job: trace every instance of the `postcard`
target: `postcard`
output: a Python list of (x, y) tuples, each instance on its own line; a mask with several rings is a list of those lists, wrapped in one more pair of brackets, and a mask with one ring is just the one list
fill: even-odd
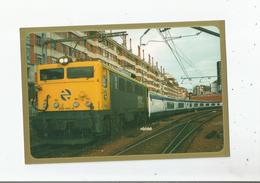
[(97, 161), (166, 159), (173, 158), (218, 157), (229, 156), (227, 81), (226, 54), (225, 45), (225, 21), (203, 21), (199, 22), (186, 22), (100, 25), (21, 28), (21, 60), (22, 66), (25, 164)]

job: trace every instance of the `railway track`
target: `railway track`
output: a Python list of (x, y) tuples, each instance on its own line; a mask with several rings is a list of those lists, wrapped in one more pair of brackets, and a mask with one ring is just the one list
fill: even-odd
[(195, 132), (199, 130), (202, 126), (204, 124), (219, 115), (220, 115), (220, 112), (215, 111), (215, 113), (207, 111), (203, 111), (196, 114), (191, 114), (179, 119), (176, 121), (171, 123), (165, 127), (146, 137), (145, 137), (137, 142), (130, 145), (118, 151), (113, 155), (119, 155), (142, 154), (153, 154), (168, 153), (172, 153), (176, 152), (185, 141)]
[[(97, 148), (103, 144), (106, 143), (105, 140), (95, 140), (95, 141), (87, 144), (73, 145), (38, 145), (31, 148), (31, 152), (34, 157), (37, 158), (43, 158), (64, 157), (73, 157), (80, 156), (81, 154), (93, 149)], [(116, 151), (118, 152), (111, 154), (114, 155), (121, 155), (126, 154), (141, 145), (145, 144), (148, 142), (152, 142), (155, 138), (159, 138), (162, 134), (163, 135), (167, 133), (171, 133), (174, 130), (178, 129), (178, 130), (183, 128), (191, 119), (196, 120), (199, 116), (203, 116), (208, 115), (209, 111), (209, 110), (205, 111), (201, 111), (193, 112), (184, 116), (183, 116), (176, 120), (169, 122), (169, 124), (153, 132), (148, 136), (143, 137), (142, 139), (135, 143), (123, 148), (122, 150)], [(156, 153), (160, 153), (162, 152), (158, 152)]]
[[(192, 120), (191, 120), (184, 125), (184, 126), (170, 142), (162, 152), (164, 154), (168, 153), (172, 153), (177, 152), (178, 148), (182, 145), (182, 143), (186, 140), (193, 134), (199, 130), (200, 130), (203, 125), (213, 119), (217, 116), (219, 115), (217, 114), (212, 114), (214, 115), (210, 115), (205, 118), (206, 117), (202, 117), (198, 119), (199, 121), (194, 124), (192, 122)], [(186, 149), (183, 149), (183, 151), (186, 151)]]

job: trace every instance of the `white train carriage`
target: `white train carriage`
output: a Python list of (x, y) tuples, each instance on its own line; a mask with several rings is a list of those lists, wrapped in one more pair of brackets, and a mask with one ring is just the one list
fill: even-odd
[(155, 120), (172, 115), (195, 110), (199, 110), (221, 106), (222, 106), (222, 103), (216, 102), (199, 101), (181, 100), (174, 99), (169, 97), (160, 95), (152, 92), (148, 92), (148, 103), (149, 117), (151, 121)]

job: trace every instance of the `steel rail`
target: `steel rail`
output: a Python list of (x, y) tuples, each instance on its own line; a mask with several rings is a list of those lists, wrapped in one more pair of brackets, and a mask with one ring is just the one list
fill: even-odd
[(165, 153), (170, 149), (177, 139), (182, 133), (189, 125), (191, 121), (190, 119), (190, 121), (185, 124), (185, 125), (181, 130), (176, 136), (168, 145), (163, 151), (162, 153)]
[[(190, 115), (189, 118), (193, 117), (194, 116), (198, 115), (198, 116), (188, 121), (186, 121), (180, 124), (175, 125), (169, 128), (162, 130), (159, 132), (155, 134), (141, 140), (136, 143), (135, 143), (116, 153), (114, 154), (116, 155), (120, 155), (134, 148), (139, 145), (144, 143), (158, 136), (171, 130), (181, 126), (186, 125), (186, 124), (191, 122), (192, 121), (202, 118), (209, 115), (209, 113), (203, 114), (205, 113), (200, 113), (198, 114)], [(180, 119), (181, 121), (185, 119)], [(172, 121), (171, 125), (173, 123)]]
[(213, 115), (207, 119), (199, 123), (202, 123), (198, 125), (187, 133), (179, 142), (178, 140), (178, 143), (174, 146), (172, 148), (168, 153), (173, 153), (186, 139), (192, 134), (196, 131), (200, 129), (202, 125), (203, 125), (208, 122), (212, 119), (219, 115), (220, 114), (217, 114)]

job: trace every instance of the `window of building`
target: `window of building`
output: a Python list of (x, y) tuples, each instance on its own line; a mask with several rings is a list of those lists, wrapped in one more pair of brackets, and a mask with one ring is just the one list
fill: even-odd
[(87, 60), (88, 60), (88, 56), (85, 52), (84, 54), (84, 59)]
[(42, 56), (40, 54), (36, 54), (36, 61), (38, 64), (42, 64)]
[(40, 36), (36, 35), (36, 45), (38, 46), (42, 46), (42, 38)]
[(51, 49), (56, 50), (56, 43), (57, 42), (53, 41), (51, 43)]
[(66, 45), (62, 44), (61, 43), (62, 47), (62, 53), (64, 53), (66, 55), (67, 54)]
[(72, 56), (72, 48), (70, 47), (68, 48), (69, 56)]
[(26, 62), (29, 63), (30, 63), (30, 45), (26, 45)]
[(51, 57), (51, 62), (53, 63), (57, 63), (58, 61), (58, 59), (54, 57)]
[(85, 48), (87, 44), (87, 40), (85, 39), (84, 38), (83, 43), (83, 44)]
[(91, 52), (95, 53), (96, 51), (95, 47), (92, 45), (90, 45), (90, 48)]
[(71, 32), (69, 32), (69, 38), (73, 38), (71, 39), (75, 38), (77, 38), (79, 37), (75, 34)]
[(109, 58), (109, 52), (107, 51), (105, 51), (105, 57)]

